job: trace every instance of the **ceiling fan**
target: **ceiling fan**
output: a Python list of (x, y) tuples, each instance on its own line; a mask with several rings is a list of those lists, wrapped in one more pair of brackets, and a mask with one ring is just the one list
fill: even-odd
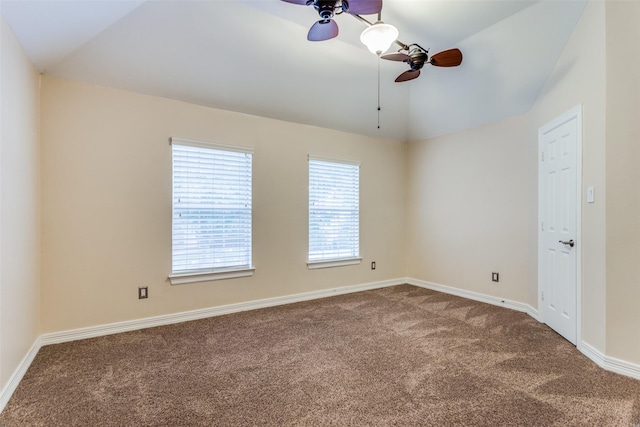
[[(394, 61), (401, 61), (409, 64), (410, 69), (399, 75), (394, 82), (405, 82), (417, 78), (420, 74), (425, 62), (434, 66), (445, 67), (454, 67), (460, 65), (463, 59), (462, 52), (456, 48), (443, 51), (435, 54), (429, 57), (428, 50), (423, 48), (416, 43), (411, 45), (403, 45), (400, 51), (381, 55), (381, 58)], [(406, 51), (406, 53), (401, 52)]]
[(380, 13), (382, 6), (382, 0), (282, 0), (293, 4), (312, 6), (316, 9), (321, 19), (312, 26), (309, 31), (307, 37), (308, 41), (319, 41), (328, 40), (337, 36), (339, 32), (338, 24), (332, 19), (335, 14), (339, 14), (345, 12), (354, 15), (367, 15)]
[[(428, 50), (415, 43), (407, 45), (397, 40), (398, 32), (396, 28), (381, 21), (382, 0), (281, 0), (289, 3), (301, 5), (312, 6), (316, 9), (321, 19), (310, 28), (307, 38), (311, 41), (322, 41), (336, 37), (339, 32), (338, 26), (333, 19), (334, 15), (346, 12), (367, 25), (369, 27), (361, 34), (361, 40), (370, 50), (381, 58), (394, 61), (406, 62), (410, 68), (396, 78), (394, 82), (403, 82), (415, 79), (419, 76), (425, 63), (441, 67), (454, 67), (461, 64), (463, 57), (461, 51), (456, 48), (443, 51), (429, 57)], [(394, 42), (402, 48), (395, 53), (382, 54)], [(372, 23), (361, 16), (369, 14), (378, 14), (378, 22)], [(371, 33), (369, 39), (372, 43), (366, 40), (365, 33)]]

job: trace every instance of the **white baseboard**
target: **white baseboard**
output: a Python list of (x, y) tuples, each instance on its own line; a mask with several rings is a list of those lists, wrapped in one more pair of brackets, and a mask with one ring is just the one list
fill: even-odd
[(605, 355), (594, 347), (584, 341), (580, 341), (577, 346), (577, 349), (587, 357), (599, 366), (604, 368), (605, 362)]
[(389, 280), (341, 287), (277, 297), (190, 311), (134, 320), (45, 334), (38, 337), (6, 385), (0, 393), (0, 412), (4, 409), (22, 379), (42, 346), (96, 337), (130, 331), (200, 319), (227, 314), (281, 305), (351, 293), (405, 284), (404, 279)]
[(454, 287), (434, 283), (411, 278), (406, 278), (406, 283), (428, 289), (457, 296), (469, 299), (507, 308), (526, 313), (538, 320), (539, 320), (537, 309), (534, 308), (527, 304), (506, 299), (487, 295)]
[(0, 393), (0, 413), (3, 410), (18, 386), (41, 347), (40, 338), (37, 338), (14, 372), (10, 379)]
[(531, 305), (527, 305), (527, 314), (539, 322), (542, 322), (542, 318), (540, 317), (538, 309), (535, 308), (530, 306)]
[[(526, 313), (540, 321), (537, 309), (526, 304), (470, 291), (411, 278), (396, 279), (315, 291), (233, 304), (128, 321), (45, 334), (41, 335), (32, 346), (0, 394), (0, 413), (4, 408), (42, 346), (154, 327), (234, 313), (323, 298), (339, 295), (399, 285), (408, 284), (465, 298), (507, 308)], [(580, 351), (604, 369), (635, 378), (640, 380), (640, 366), (605, 355), (583, 341), (578, 347)]]
[(640, 365), (635, 364), (606, 355), (586, 342), (582, 341), (578, 346), (578, 350), (582, 352), (586, 356), (603, 369), (640, 380)]
[(114, 323), (45, 334), (41, 335), (41, 345), (46, 345), (96, 337), (130, 331), (200, 319), (245, 311), (305, 301), (338, 295), (405, 284), (404, 279), (390, 280), (308, 292), (245, 302), (196, 310)]
[(623, 375), (628, 376), (640, 380), (640, 365), (621, 360), (610, 356), (605, 356), (605, 362), (603, 368), (610, 371)]
[[(538, 310), (526, 304), (486, 295), (470, 291), (411, 278), (405, 278), (406, 283), (428, 289), (458, 296), (465, 298), (508, 308), (526, 313), (537, 320), (541, 321)], [(635, 364), (612, 357), (607, 356), (592, 346), (582, 340), (577, 347), (582, 353), (603, 369), (640, 380), (640, 365)]]

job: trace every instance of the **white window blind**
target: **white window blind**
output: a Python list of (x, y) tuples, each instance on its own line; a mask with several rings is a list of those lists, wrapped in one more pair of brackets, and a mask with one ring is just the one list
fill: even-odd
[(316, 262), (355, 258), (359, 257), (359, 165), (309, 157), (309, 263)]
[(199, 142), (182, 140), (172, 138), (173, 178), (172, 264), (172, 273), (214, 272), (220, 269), (224, 270), (250, 268), (252, 260), (252, 152), (239, 149), (221, 149), (217, 146)]

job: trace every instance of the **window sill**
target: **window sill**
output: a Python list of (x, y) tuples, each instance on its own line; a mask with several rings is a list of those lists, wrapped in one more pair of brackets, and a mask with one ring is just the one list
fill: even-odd
[(171, 285), (177, 285), (198, 282), (211, 281), (253, 276), (255, 268), (251, 267), (246, 268), (220, 270), (214, 271), (209, 271), (190, 273), (179, 273), (170, 275), (169, 278)]
[(309, 270), (336, 267), (352, 265), (360, 264), (363, 259), (359, 257), (357, 258), (349, 258), (332, 260), (318, 261), (309, 261), (307, 264)]

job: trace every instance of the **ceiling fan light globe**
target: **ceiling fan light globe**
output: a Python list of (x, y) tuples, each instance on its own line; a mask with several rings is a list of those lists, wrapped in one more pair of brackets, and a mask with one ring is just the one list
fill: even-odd
[(372, 53), (379, 55), (387, 51), (391, 45), (397, 38), (399, 34), (398, 30), (393, 25), (385, 24), (379, 21), (367, 28), (361, 33), (360, 40), (368, 49)]

